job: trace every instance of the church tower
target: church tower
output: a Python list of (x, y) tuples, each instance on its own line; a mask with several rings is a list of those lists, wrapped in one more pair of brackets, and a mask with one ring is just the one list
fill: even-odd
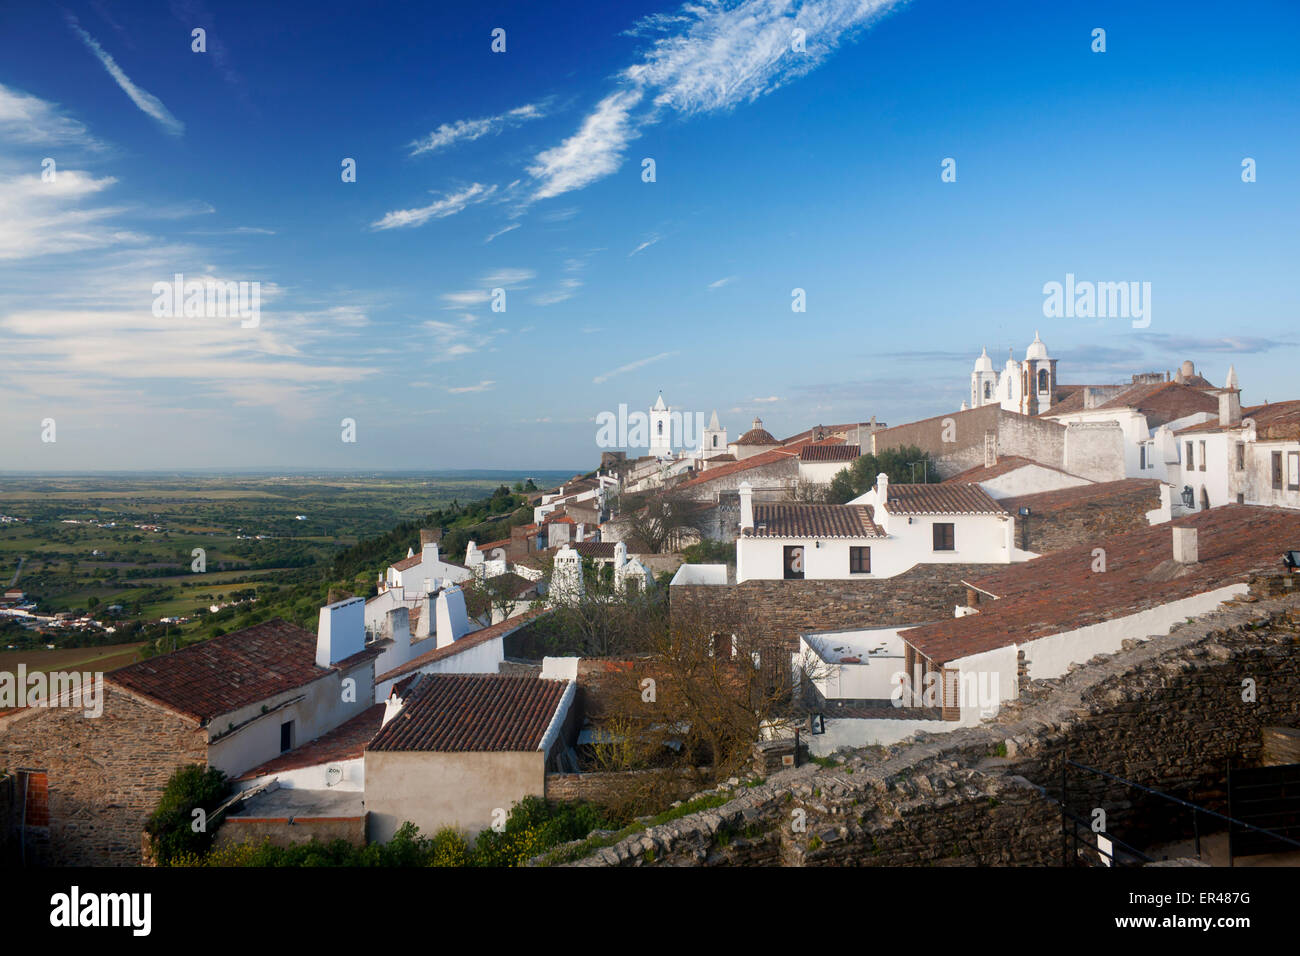
[(699, 457), (705, 459), (728, 453), (726, 430), (719, 425), (719, 420), (715, 409), (712, 414), (707, 427), (703, 429)]
[(649, 413), (650, 431), (649, 449), (648, 454), (652, 457), (669, 457), (672, 453), (672, 436), (671, 409), (666, 405), (660, 392), (656, 402), (651, 408)]
[(993, 364), (985, 347), (980, 357), (976, 360), (971, 377), (971, 385), (970, 408), (977, 408), (985, 405), (997, 403), (999, 399), (997, 394), (998, 376), (994, 369)]
[(1047, 349), (1036, 330), (1034, 341), (1029, 346), (1023, 363), (1022, 390), (1023, 399), (1020, 411), (1027, 415), (1037, 415), (1048, 410), (1052, 404), (1052, 398), (1056, 388), (1056, 360), (1049, 357)]

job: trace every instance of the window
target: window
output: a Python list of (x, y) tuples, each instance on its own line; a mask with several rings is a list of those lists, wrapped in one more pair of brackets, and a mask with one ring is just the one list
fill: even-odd
[(1244, 497), (1244, 493), (1238, 493), (1236, 497), (1236, 503), (1241, 504), (1245, 504)]
[(25, 825), (29, 827), (48, 827), (50, 823), (48, 796), (48, 784), (47, 771), (22, 771), (25, 780), (20, 791), (25, 807), (24, 817)]
[(1300, 452), (1288, 452), (1287, 457), (1287, 486), (1288, 490), (1300, 490)]
[(1236, 469), (1240, 471), (1244, 470), (1245, 464), (1245, 444), (1242, 442), (1236, 442)]
[(293, 721), (288, 721), (281, 724), (280, 731), (280, 749), (282, 753), (292, 749), (293, 745)]
[(804, 546), (784, 546), (784, 579), (791, 580), (800, 580), (804, 578)]
[(1048, 390), (1049, 380), (1048, 369), (1040, 369), (1038, 373), (1038, 391), (1045, 394)]
[(1274, 490), (1282, 490), (1282, 455), (1281, 451), (1271, 452), (1271, 485)]
[(718, 437), (716, 434), (712, 436), (712, 444), (714, 448), (718, 447)]
[(954, 523), (934, 523), (933, 528), (933, 551), (950, 551), (955, 550), (954, 537)]
[(1140, 469), (1143, 470), (1147, 469), (1147, 445), (1143, 442), (1140, 446)]
[(1199, 441), (1200, 459), (1200, 463), (1199, 470), (1204, 471), (1206, 470), (1206, 461), (1207, 457), (1206, 450), (1206, 441)]
[(870, 565), (871, 551), (870, 547), (850, 547), (849, 560), (849, 570), (851, 574), (870, 573), (871, 568)]
[(1202, 485), (1200, 498), (1201, 500), (1201, 510), (1207, 510), (1211, 507), (1206, 488)]
[(1194, 470), (1194, 462), (1193, 443), (1189, 441), (1185, 443), (1185, 470)]
[(992, 387), (991, 382), (985, 381), (983, 388), (983, 396), (986, 401), (992, 397)]

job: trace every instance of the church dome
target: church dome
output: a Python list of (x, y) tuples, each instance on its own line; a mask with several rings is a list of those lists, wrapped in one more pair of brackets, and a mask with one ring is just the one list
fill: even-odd
[(975, 361), (974, 372), (989, 372), (993, 371), (993, 365), (990, 357), (988, 356), (986, 348), (984, 348), (980, 357)]
[(1048, 353), (1045, 345), (1041, 340), (1037, 331), (1036, 331), (1034, 340), (1027, 349), (1026, 360), (1044, 360), (1048, 359)]
[(734, 444), (741, 445), (775, 445), (780, 444), (771, 434), (763, 428), (761, 419), (756, 418), (751, 429), (742, 435)]

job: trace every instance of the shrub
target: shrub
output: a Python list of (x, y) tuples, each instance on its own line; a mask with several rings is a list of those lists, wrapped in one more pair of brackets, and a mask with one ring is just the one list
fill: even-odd
[(202, 857), (210, 847), (213, 835), (211, 826), (195, 827), (194, 809), (204, 810), (204, 819), (225, 799), (229, 786), (222, 771), (195, 764), (178, 768), (169, 779), (159, 804), (146, 823), (145, 829), (153, 839), (155, 858), (160, 865), (168, 865), (177, 857)]

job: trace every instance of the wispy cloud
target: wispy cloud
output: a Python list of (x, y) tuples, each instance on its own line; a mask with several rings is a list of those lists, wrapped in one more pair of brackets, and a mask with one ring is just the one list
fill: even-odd
[[(675, 15), (654, 15), (638, 22), (628, 33), (639, 38), (654, 38), (640, 60), (618, 74), (618, 88), (601, 99), (574, 134), (557, 146), (539, 153), (528, 171), (537, 181), (531, 199), (540, 200), (582, 188), (620, 168), (627, 145), (670, 112), (688, 117), (730, 109), (774, 91), (817, 68), (837, 48), (903, 0), (807, 0), (796, 5), (787, 0), (749, 0), (726, 2), (685, 3)], [(796, 51), (793, 37), (796, 30), (803, 31), (804, 49)]]
[(109, 74), (140, 110), (153, 119), (170, 135), (179, 136), (184, 133), (184, 124), (173, 115), (156, 96), (138, 87), (125, 73), (110, 54), (105, 51), (95, 39), (80, 26), (75, 16), (66, 13), (67, 24), (82, 40), (87, 47), (99, 60)]
[(457, 143), (473, 141), (487, 135), (500, 132), (528, 121), (543, 118), (546, 114), (541, 104), (528, 104), (499, 115), (468, 120), (459, 120), (453, 123), (441, 125), (425, 137), (408, 144), (413, 156), (445, 149)]
[(520, 228), (520, 223), (512, 223), (497, 231), (492, 233), (484, 240), (485, 244), (491, 242), (498, 237), (516, 229)]
[(593, 384), (602, 384), (611, 378), (663, 359), (678, 355), (677, 351), (665, 352), (629, 363), (607, 372), (596, 376), (593, 380)]
[(489, 287), (517, 287), (536, 278), (536, 271), (525, 269), (500, 269), (482, 276), (480, 281)]
[(733, 275), (722, 278), (708, 284), (707, 289), (716, 289), (724, 287), (737, 279), (739, 277)]
[(67, 115), (56, 105), (40, 98), (0, 84), (0, 140), (20, 145), (75, 145), (93, 149), (101, 149), (103, 145), (93, 138), (83, 124)]
[(485, 186), (476, 182), (460, 191), (448, 194), (426, 206), (409, 209), (389, 211), (382, 219), (371, 224), (371, 228), (376, 231), (389, 229), (420, 226), (432, 219), (440, 219), (459, 213), (471, 205), (484, 201), (496, 191), (496, 186)]
[(628, 255), (629, 259), (634, 256), (660, 241), (662, 237), (656, 234), (645, 240), (633, 249)]
[(492, 389), (496, 383), (492, 380), (482, 380), (476, 385), (453, 387), (448, 387), (447, 392), (454, 394), (474, 393), (487, 391)]

